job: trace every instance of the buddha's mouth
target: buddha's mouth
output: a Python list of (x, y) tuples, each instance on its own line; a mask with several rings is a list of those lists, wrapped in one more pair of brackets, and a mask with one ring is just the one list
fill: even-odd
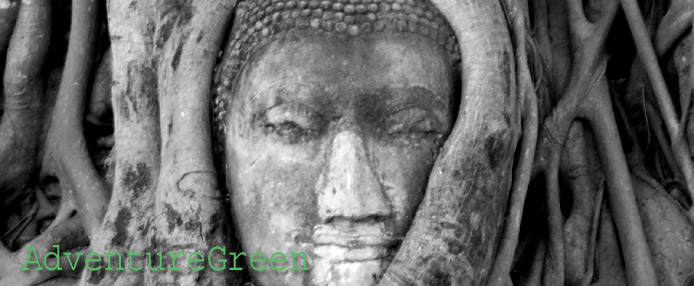
[(334, 261), (345, 261), (352, 262), (376, 260), (384, 258), (390, 253), (390, 249), (386, 247), (380, 246), (345, 247), (331, 244), (325, 245), (316, 245), (313, 249), (313, 254), (319, 258)]
[(319, 225), (314, 228), (313, 234), (310, 239), (313, 246), (313, 254), (318, 258), (336, 261), (349, 261), (356, 262), (382, 259), (389, 256), (394, 246), (399, 240), (383, 231), (382, 225), (378, 224), (354, 224), (347, 228), (338, 227), (331, 225)]

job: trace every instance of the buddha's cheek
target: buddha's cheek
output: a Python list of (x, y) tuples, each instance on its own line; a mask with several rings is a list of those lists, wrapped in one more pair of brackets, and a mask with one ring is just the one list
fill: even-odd
[(376, 163), (382, 176), (384, 190), (390, 202), (395, 215), (392, 221), (392, 228), (395, 235), (404, 235), (407, 231), (414, 216), (425, 193), (429, 175), (436, 158), (436, 152), (438, 145), (432, 143), (428, 143), (424, 145), (420, 143), (416, 144), (409, 145), (395, 144), (378, 144), (374, 151), (374, 156), (377, 161)]
[(262, 252), (269, 256), (276, 252), (288, 253), (301, 251), (309, 253), (303, 243), (310, 232), (316, 221), (315, 197), (313, 187), (319, 172), (311, 160), (296, 161), (286, 157), (280, 158), (268, 152), (256, 152), (245, 152), (238, 156), (238, 169), (232, 181), (232, 204), (234, 216), (237, 223), (237, 232), (241, 234), (242, 249), (248, 253), (258, 251)]

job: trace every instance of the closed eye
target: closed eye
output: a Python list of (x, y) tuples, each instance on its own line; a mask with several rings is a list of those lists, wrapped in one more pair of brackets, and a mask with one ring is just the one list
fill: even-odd
[(406, 134), (425, 135), (442, 135), (445, 131), (443, 124), (431, 111), (417, 107), (412, 107), (400, 110), (388, 116), (386, 120), (386, 126), (385, 133), (389, 135), (402, 135)]
[(322, 116), (311, 108), (303, 104), (287, 102), (269, 108), (265, 113), (263, 123), (263, 127), (272, 132), (280, 136), (285, 137), (293, 141), (302, 137), (313, 135), (322, 130), (325, 124), (325, 121)]

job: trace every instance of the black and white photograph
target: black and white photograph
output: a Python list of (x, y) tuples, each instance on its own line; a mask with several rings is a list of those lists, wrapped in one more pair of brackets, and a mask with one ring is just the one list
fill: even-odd
[(693, 46), (694, 0), (0, 0), (0, 286), (218, 285), (257, 286), (694, 286), (694, 89)]

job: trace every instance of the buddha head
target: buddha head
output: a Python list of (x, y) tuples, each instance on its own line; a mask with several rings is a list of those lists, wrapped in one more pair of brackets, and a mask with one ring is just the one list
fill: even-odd
[[(379, 280), (404, 237), (423, 197), (431, 170), (439, 151), (451, 130), (456, 115), (459, 72), (458, 47), (450, 27), (432, 4), (423, 1), (401, 0), (249, 0), (238, 4), (229, 44), (217, 72), (214, 113), (218, 153), (224, 166), (226, 183), (231, 199), (231, 211), (242, 250), (248, 254), (260, 252), (268, 256), (266, 262), (254, 262), (255, 266), (266, 266), (266, 270), (250, 272), (258, 285), (373, 285)], [(270, 255), (277, 252), (287, 255), (283, 270), (270, 270)], [(292, 270), (293, 257), (310, 270)], [(307, 256), (290, 257), (289, 253), (303, 253)]]

